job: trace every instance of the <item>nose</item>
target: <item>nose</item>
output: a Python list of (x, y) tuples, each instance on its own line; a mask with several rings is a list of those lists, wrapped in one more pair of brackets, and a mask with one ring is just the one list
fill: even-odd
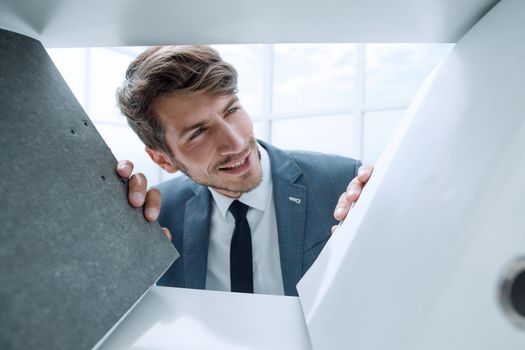
[(240, 132), (236, 127), (225, 122), (221, 122), (219, 127), (219, 131), (216, 136), (217, 138), (218, 150), (222, 155), (237, 154), (241, 152), (244, 148), (245, 144), (244, 138)]

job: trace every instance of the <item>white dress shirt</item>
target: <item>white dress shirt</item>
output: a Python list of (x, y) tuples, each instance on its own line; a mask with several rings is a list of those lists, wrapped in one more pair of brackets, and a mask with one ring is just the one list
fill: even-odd
[[(262, 181), (255, 189), (240, 196), (238, 200), (249, 206), (247, 217), (251, 232), (252, 239), (253, 273), (254, 293), (280, 295), (284, 295), (278, 240), (276, 216), (273, 195), (273, 188), (271, 176), (271, 167), (268, 154), (265, 149), (259, 146), (261, 157)], [(213, 198), (206, 280), (206, 289), (224, 291), (230, 291), (230, 246), (235, 224), (234, 216), (227, 210), (234, 199), (223, 195), (209, 187)]]

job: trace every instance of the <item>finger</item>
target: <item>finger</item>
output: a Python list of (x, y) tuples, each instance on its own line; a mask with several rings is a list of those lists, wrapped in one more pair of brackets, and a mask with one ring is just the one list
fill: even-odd
[(334, 211), (334, 218), (339, 221), (343, 220), (346, 216), (350, 207), (351, 203), (348, 202), (346, 192), (340, 195), (338, 202)]
[(354, 178), (350, 183), (347, 188), (346, 192), (346, 198), (347, 200), (350, 204), (356, 201), (359, 197), (362, 191), (364, 185), (356, 178)]
[(148, 221), (156, 221), (160, 212), (161, 196), (159, 190), (154, 188), (147, 191), (145, 200), (144, 211), (144, 215)]
[(373, 166), (368, 164), (364, 164), (358, 169), (358, 173), (357, 178), (360, 182), (364, 184), (365, 183), (368, 181), (372, 173), (374, 168)]
[(331, 233), (333, 234), (337, 228), (339, 226), (337, 225), (333, 225), (331, 228)]
[(352, 188), (355, 187), (355, 186), (360, 184), (360, 182), (358, 178), (359, 177), (354, 177), (350, 182), (347, 187), (347, 191)]
[(172, 236), (170, 232), (167, 228), (162, 228), (163, 233), (171, 242), (172, 240)]
[(129, 181), (128, 195), (128, 199), (131, 205), (135, 207), (139, 207), (143, 205), (145, 198), (147, 186), (147, 180), (145, 176), (141, 173), (137, 173), (132, 175)]
[(132, 162), (128, 160), (119, 160), (117, 164), (117, 171), (118, 175), (125, 178), (129, 178), (131, 175), (134, 167)]

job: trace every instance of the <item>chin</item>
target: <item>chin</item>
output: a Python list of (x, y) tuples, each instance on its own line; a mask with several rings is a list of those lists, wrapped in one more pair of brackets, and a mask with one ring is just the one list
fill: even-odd
[(231, 192), (244, 193), (248, 192), (254, 189), (261, 183), (262, 179), (262, 173), (260, 165), (255, 169), (251, 169), (254, 171), (247, 174), (247, 176), (243, 178), (234, 182), (230, 183), (226, 181), (220, 183), (215, 186), (209, 186), (211, 187)]

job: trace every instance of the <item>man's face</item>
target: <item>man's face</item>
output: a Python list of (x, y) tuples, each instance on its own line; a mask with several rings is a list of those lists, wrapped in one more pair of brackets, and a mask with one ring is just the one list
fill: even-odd
[(242, 107), (236, 95), (209, 95), (205, 94), (189, 95), (178, 95), (172, 94), (158, 97), (154, 102), (152, 106), (155, 115), (159, 117), (165, 132), (165, 140), (173, 155), (171, 158), (162, 151), (147, 150), (154, 161), (168, 171), (172, 172), (180, 170), (199, 183), (216, 189), (220, 192), (231, 197), (238, 197), (241, 193), (250, 191), (260, 183), (262, 177), (260, 159), (250, 117)]

